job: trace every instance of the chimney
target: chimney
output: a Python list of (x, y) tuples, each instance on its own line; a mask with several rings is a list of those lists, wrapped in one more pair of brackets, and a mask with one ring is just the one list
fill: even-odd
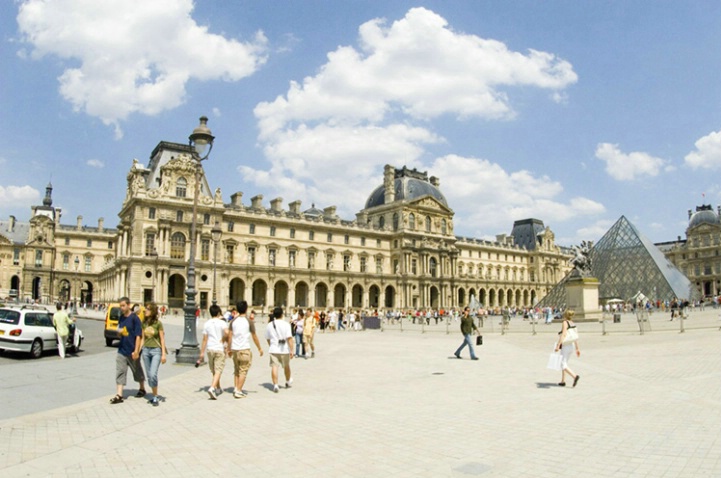
[(55, 218), (54, 216), (55, 221), (55, 225), (58, 229), (59, 227), (62, 214), (62, 209), (60, 208), (55, 208)]
[(98, 232), (104, 232), (104, 217), (103, 219), (102, 217), (98, 219)]
[(243, 193), (241, 192), (237, 192), (231, 195), (231, 202), (232, 206), (237, 207), (242, 207), (242, 199)]
[(692, 210), (689, 209), (688, 212), (688, 218), (691, 219), (692, 214)]
[(16, 220), (15, 216), (11, 215), (9, 217), (8, 232), (12, 233), (14, 230)]
[(333, 219), (337, 217), (336, 212), (337, 207), (335, 206), (330, 206), (323, 209), (325, 218)]
[(301, 205), (301, 201), (297, 200), (290, 203), (289, 204), (289, 208), (291, 213), (296, 215), (300, 215), (301, 211), (300, 212)]
[(395, 201), (395, 189), (394, 185), (395, 173), (395, 168), (389, 164), (384, 167), (384, 182), (385, 204), (391, 203)]
[(264, 195), (260, 194), (251, 198), (251, 208), (256, 209), (263, 209), (262, 202), (263, 196)]
[(283, 198), (282, 200), (281, 196), (270, 201), (271, 206), (271, 210), (274, 212), (282, 212), (282, 204)]
[(440, 182), (439, 178), (435, 176), (431, 176), (430, 179), (430, 183), (437, 188), (441, 187), (440, 186)]
[(77, 230), (82, 230), (82, 223), (83, 217), (84, 216), (80, 215), (78, 216), (77, 217), (77, 224), (76, 226)]
[(356, 214), (356, 219), (358, 224), (362, 226), (363, 226), (367, 225), (368, 221), (368, 217), (366, 213), (360, 212)]

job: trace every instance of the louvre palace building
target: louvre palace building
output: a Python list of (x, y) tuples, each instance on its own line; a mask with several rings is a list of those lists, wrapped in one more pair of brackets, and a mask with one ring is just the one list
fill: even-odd
[(194, 195), (198, 176), (197, 230), (195, 270), (197, 302), (204, 310), (215, 297), (221, 308), (245, 299), (255, 307), (286, 306), (379, 309), (451, 308), (465, 306), (474, 298), (484, 307), (530, 306), (549, 292), (568, 271), (569, 250), (556, 245), (553, 232), (538, 219), (516, 220), (510, 234), (501, 234), (491, 241), (454, 235), (454, 213), (440, 189), (440, 180), (423, 172), (386, 165), (378, 187), (370, 192), (364, 208), (352, 219), (340, 219), (334, 206), (303, 208), (297, 199), (285, 205), (280, 197), (265, 201), (261, 194), (246, 200), (241, 192), (234, 192), (226, 199), (218, 188), (213, 190), (188, 145), (161, 141), (151, 154), (147, 167), (135, 159), (127, 175), (127, 189), (116, 228), (106, 228), (102, 218), (93, 226), (84, 225), (82, 215), (71, 225), (61, 223), (62, 210), (52, 206), (52, 185), (48, 185), (42, 205), (32, 206), (29, 221), (0, 220), (0, 300), (15, 297), (47, 303), (77, 300), (82, 303), (110, 303), (125, 295), (137, 303), (153, 300), (174, 310), (183, 307), (187, 283)]

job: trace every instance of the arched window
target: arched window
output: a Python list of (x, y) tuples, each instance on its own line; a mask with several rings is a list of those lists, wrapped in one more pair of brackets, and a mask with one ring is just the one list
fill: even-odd
[(172, 259), (185, 259), (185, 249), (186, 239), (183, 233), (179, 232), (175, 232), (171, 237), (171, 251), (170, 255)]
[(409, 216), (409, 227), (411, 230), (415, 230), (415, 216), (412, 212)]
[(182, 198), (186, 197), (187, 183), (186, 179), (182, 177), (177, 180), (176, 185), (176, 196)]
[(442, 219), (441, 224), (441, 230), (442, 234), (447, 234), (447, 223), (446, 219)]
[(383, 229), (385, 226), (385, 217), (383, 216), (382, 215), (379, 219), (379, 228)]
[(398, 213), (394, 213), (393, 216), (393, 230), (396, 231), (398, 230), (399, 224), (399, 218)]
[(431, 218), (428, 216), (426, 216), (425, 221), (425, 228), (426, 232), (431, 232)]

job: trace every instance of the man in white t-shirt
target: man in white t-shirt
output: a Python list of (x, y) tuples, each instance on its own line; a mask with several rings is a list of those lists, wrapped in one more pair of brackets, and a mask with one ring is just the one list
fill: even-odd
[(290, 388), (293, 381), (291, 377), (290, 361), (293, 357), (293, 348), (294, 344), (290, 324), (282, 320), (283, 314), (282, 308), (276, 307), (273, 311), (268, 325), (266, 328), (265, 337), (269, 345), (270, 362), (273, 387), (275, 393), (279, 392), (278, 379), (278, 368), (283, 366), (286, 380), (286, 388)]
[(235, 316), (229, 324), (229, 339), (231, 343), (230, 352), (234, 366), (235, 389), (233, 394), (234, 398), (245, 398), (248, 394), (242, 390), (249, 369), (252, 364), (252, 355), (250, 342), (251, 338), (255, 344), (261, 357), (264, 355), (258, 338), (256, 334), (254, 321), (248, 319), (246, 316), (248, 305), (246, 301), (239, 301), (234, 312)]
[(226, 346), (228, 338), (228, 324), (224, 319), (222, 315), (222, 309), (216, 305), (211, 305), (209, 310), (211, 317), (204, 325), (203, 330), (203, 338), (198, 363), (201, 363), (207, 348), (208, 356), (208, 362), (210, 370), (213, 376), (208, 392), (211, 399), (215, 400), (222, 391), (220, 385), (220, 378), (224, 368), (226, 352)]

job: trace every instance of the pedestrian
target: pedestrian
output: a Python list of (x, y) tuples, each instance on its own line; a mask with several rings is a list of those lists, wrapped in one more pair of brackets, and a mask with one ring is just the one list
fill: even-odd
[(337, 320), (338, 330), (346, 330), (345, 324), (344, 321), (344, 314), (341, 308), (340, 310), (339, 308), (337, 316)]
[(252, 364), (252, 353), (250, 343), (251, 337), (261, 357), (263, 356), (263, 350), (256, 334), (255, 323), (247, 318), (247, 313), (248, 305), (246, 301), (240, 301), (233, 310), (235, 314), (229, 325), (229, 339), (230, 345), (229, 354), (232, 358), (234, 366), (234, 399), (246, 398), (247, 394), (243, 389), (247, 374)]
[(147, 380), (152, 390), (153, 396), (149, 402), (155, 407), (159, 406), (158, 389), (158, 374), (160, 365), (166, 363), (167, 357), (163, 324), (159, 319), (159, 310), (156, 304), (151, 302), (145, 305), (145, 319), (143, 323), (143, 333), (141, 337), (141, 354), (144, 367), (147, 374)]
[(211, 317), (204, 325), (203, 330), (203, 339), (199, 356), (198, 363), (201, 363), (207, 348), (208, 363), (212, 376), (211, 384), (207, 391), (212, 400), (216, 400), (218, 395), (223, 392), (220, 386), (220, 379), (225, 365), (226, 349), (228, 334), (228, 323), (223, 319), (222, 310), (218, 305), (211, 305), (209, 309)]
[(562, 375), (561, 382), (557, 384), (562, 387), (566, 385), (565, 376), (567, 373), (573, 380), (573, 387), (575, 387), (580, 379), (579, 375), (574, 373), (568, 366), (568, 362), (575, 349), (577, 357), (580, 357), (580, 350), (578, 347), (578, 335), (576, 330), (576, 326), (572, 319), (574, 314), (573, 310), (568, 310), (564, 312), (563, 319), (562, 330), (559, 334), (559, 338), (555, 350), (557, 353), (561, 349), (562, 359), (561, 365), (562, 369)]
[(315, 354), (314, 339), (314, 334), (317, 326), (316, 315), (312, 313), (308, 313), (305, 317), (303, 324), (302, 339), (304, 347), (304, 359), (306, 356), (310, 348), (311, 358), (314, 358)]
[(142, 326), (139, 317), (132, 311), (130, 301), (128, 297), (122, 297), (119, 301), (119, 305), (121, 312), (118, 323), (118, 334), (120, 338), (116, 360), (116, 395), (110, 401), (111, 405), (124, 402), (123, 389), (127, 381), (127, 373), (129, 367), (132, 372), (134, 380), (139, 383), (139, 389), (135, 396), (137, 398), (141, 398), (146, 395), (145, 386), (145, 377), (139, 360), (142, 331)]
[(293, 315), (295, 318), (292, 324), (294, 326), (295, 350), (295, 356), (305, 358), (306, 354), (305, 344), (303, 340), (303, 336), (305, 315), (303, 309), (298, 309)]
[(293, 381), (291, 374), (290, 361), (293, 357), (293, 339), (290, 324), (282, 320), (283, 314), (282, 308), (276, 307), (270, 315), (269, 324), (266, 328), (265, 336), (269, 345), (271, 373), (273, 388), (273, 392), (278, 393), (279, 389), (278, 382), (278, 369), (283, 366), (286, 382), (286, 388), (290, 388)]
[(460, 327), (464, 338), (463, 342), (459, 347), (454, 354), (460, 360), (460, 355), (464, 347), (468, 346), (472, 360), (479, 360), (475, 353), (472, 341), (472, 333), (478, 330), (474, 322), (472, 317), (470, 317), (470, 308), (466, 307), (463, 312)]
[(74, 323), (74, 319), (71, 319), (65, 311), (62, 304), (58, 303), (56, 306), (57, 310), (53, 317), (53, 324), (57, 333), (58, 349), (59, 355), (61, 359), (65, 359), (65, 349), (70, 330), (70, 326)]

